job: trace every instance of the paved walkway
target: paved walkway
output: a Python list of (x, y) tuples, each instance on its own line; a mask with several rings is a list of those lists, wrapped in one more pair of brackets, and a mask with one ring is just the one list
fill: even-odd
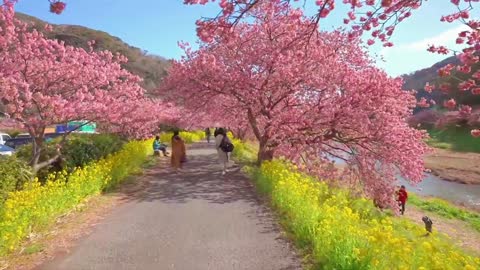
[(258, 201), (251, 184), (239, 171), (238, 167), (224, 177), (220, 175), (220, 169), (213, 146), (206, 143), (201, 143), (188, 147), (188, 161), (183, 172), (179, 174), (172, 173), (165, 165), (149, 170), (144, 177), (149, 183), (144, 190), (130, 195), (130, 200), (116, 209), (98, 225), (94, 232), (79, 242), (77, 247), (67, 256), (59, 257), (38, 269), (92, 270), (151, 269), (160, 270), (167, 269), (190, 270), (216, 269), (221, 270), (237, 269), (262, 270), (280, 270), (301, 269), (298, 259), (289, 243), (282, 239), (279, 229), (267, 208)]

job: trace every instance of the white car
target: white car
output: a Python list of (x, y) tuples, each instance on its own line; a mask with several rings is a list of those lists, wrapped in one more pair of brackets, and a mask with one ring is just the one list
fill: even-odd
[(5, 145), (0, 145), (0, 155), (6, 155), (10, 156), (14, 153), (14, 149), (9, 147)]
[(7, 140), (10, 139), (12, 138), (7, 134), (5, 133), (1, 133), (0, 131), (0, 145), (4, 145)]

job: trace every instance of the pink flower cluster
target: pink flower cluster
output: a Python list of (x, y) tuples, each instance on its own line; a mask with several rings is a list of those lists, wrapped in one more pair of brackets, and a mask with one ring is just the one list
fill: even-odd
[(64, 10), (66, 7), (66, 3), (58, 0), (50, 0), (50, 12), (57, 14), (61, 14)]

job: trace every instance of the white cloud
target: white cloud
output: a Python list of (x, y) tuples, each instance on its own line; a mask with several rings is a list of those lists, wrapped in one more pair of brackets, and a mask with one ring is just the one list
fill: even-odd
[(394, 53), (406, 53), (419, 52), (421, 51), (426, 52), (427, 48), (431, 45), (443, 45), (449, 47), (459, 47), (454, 43), (457, 37), (459, 32), (468, 30), (470, 28), (463, 24), (459, 26), (445, 31), (435, 36), (430, 37), (410, 43), (398, 44), (391, 48), (383, 48), (380, 53), (385, 56)]
[(378, 55), (382, 56), (385, 62), (380, 61), (376, 64), (387, 71), (390, 75), (395, 76), (407, 73), (424, 68), (429, 67), (437, 62), (442, 60), (449, 56), (441, 55), (428, 52), (427, 49), (430, 45), (443, 45), (450, 49), (460, 50), (466, 46), (464, 44), (458, 45), (455, 41), (458, 36), (458, 33), (469, 29), (466, 25), (461, 25), (456, 27), (446, 30), (434, 36), (432, 36), (419, 40), (407, 43), (394, 43), (395, 45), (389, 48), (381, 48)]

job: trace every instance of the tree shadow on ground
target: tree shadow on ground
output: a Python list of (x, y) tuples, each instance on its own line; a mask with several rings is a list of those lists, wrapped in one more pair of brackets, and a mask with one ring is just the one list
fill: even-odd
[(181, 172), (175, 173), (169, 163), (171, 158), (167, 157), (158, 157), (159, 165), (145, 171), (144, 175), (132, 184), (143, 188), (134, 189), (129, 188), (119, 191), (124, 193), (126, 200), (143, 202), (144, 201), (150, 202), (158, 200), (167, 203), (185, 203), (191, 200), (201, 199), (213, 203), (224, 204), (238, 201), (242, 201), (254, 204), (260, 203), (259, 198), (256, 194), (252, 183), (241, 171), (241, 167), (235, 164), (229, 168), (229, 172), (223, 176), (221, 174), (221, 168), (213, 144), (201, 143), (189, 146), (187, 152), (187, 160)]
[(226, 175), (221, 175), (221, 166), (218, 162), (216, 151), (213, 145), (204, 142), (188, 146), (187, 153), (187, 160), (181, 173), (175, 173), (170, 166), (170, 157), (159, 157), (157, 166), (146, 170), (143, 176), (139, 177), (138, 181), (132, 182), (133, 187), (123, 189), (119, 191), (127, 202), (152, 202), (157, 201), (174, 204), (187, 203), (192, 200), (203, 200), (209, 203), (220, 204), (225, 204), (239, 202), (244, 202), (252, 206), (245, 214), (247, 217), (257, 219), (257, 224), (262, 226), (262, 233), (282, 232), (273, 220), (275, 219), (270, 209), (257, 194), (251, 180), (242, 172), (240, 164), (233, 164)]

